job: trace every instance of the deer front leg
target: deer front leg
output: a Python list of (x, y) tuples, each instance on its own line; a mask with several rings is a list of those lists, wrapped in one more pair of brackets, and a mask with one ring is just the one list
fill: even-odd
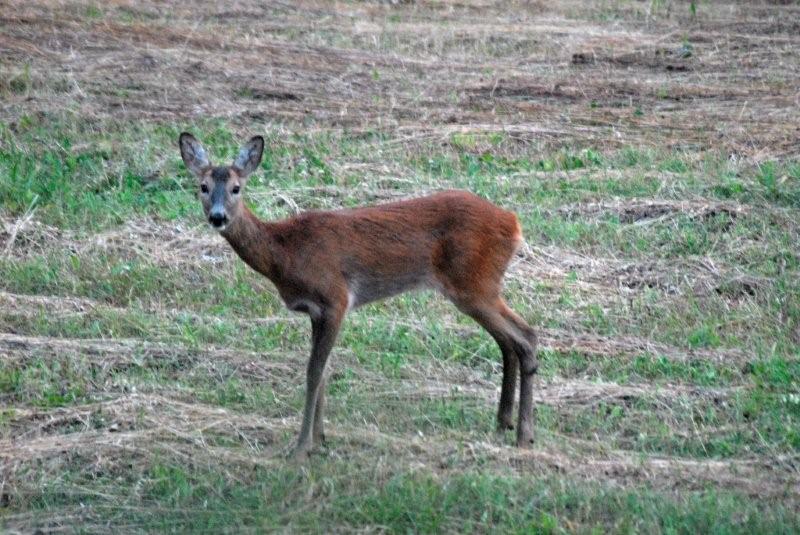
[(321, 446), (325, 441), (323, 415), (324, 411), (325, 399), (326, 379), (324, 376), (321, 381), (318, 390), (317, 398), (314, 415), (314, 420), (312, 436), (314, 446)]
[[(328, 357), (337, 337), (343, 315), (342, 312), (332, 309), (322, 309), (319, 315), (312, 316), (312, 349), (307, 368), (307, 380), (305, 405), (300, 433), (291, 456), (298, 460), (304, 460), (308, 455), (313, 445), (313, 432), (316, 419), (315, 415), (319, 400), (320, 390), (323, 385), (324, 370)], [(318, 428), (321, 432), (322, 407), (320, 403), (320, 411)]]

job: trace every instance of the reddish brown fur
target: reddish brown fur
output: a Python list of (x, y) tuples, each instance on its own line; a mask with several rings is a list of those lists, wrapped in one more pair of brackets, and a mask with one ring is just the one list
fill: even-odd
[(222, 233), (247, 264), (272, 280), (289, 307), (298, 299), (306, 299), (320, 305), (334, 305), (338, 299), (346, 303), (350, 280), (358, 278), (360, 269), (382, 279), (402, 278), (407, 273), (420, 273), (420, 285), (438, 286), (446, 295), (457, 302), (466, 302), (478, 296), (497, 295), (500, 291), (503, 274), (522, 237), (517, 217), (468, 192), (449, 191), (423, 198), (371, 207), (329, 212), (310, 212), (279, 222), (261, 222), (245, 207), (241, 216)]
[[(324, 367), (346, 312), (353, 307), (419, 287), (431, 287), (441, 292), (465, 313), (472, 317), (496, 339), (503, 356), (503, 380), (498, 415), (498, 430), (512, 429), (516, 376), (521, 370), (517, 444), (524, 447), (532, 441), (532, 377), (537, 368), (535, 332), (502, 301), (501, 293), (503, 275), (523, 236), (516, 216), (471, 193), (463, 191), (448, 191), (417, 199), (349, 210), (308, 212), (286, 220), (274, 222), (259, 221), (232, 191), (260, 162), (263, 139), (255, 137), (246, 145), (228, 174), (217, 172), (218, 195), (213, 203), (208, 193), (202, 194), (206, 216), (218, 209), (225, 213), (225, 224), (219, 227), (223, 236), (248, 265), (271, 280), (290, 309), (310, 314), (312, 322), (312, 353), (308, 364), (306, 400), (302, 426), (295, 453), (299, 458), (307, 455), (313, 444), (323, 441)], [(211, 181), (205, 151), (193, 137), (183, 133), (180, 144), (185, 161), (205, 185)]]

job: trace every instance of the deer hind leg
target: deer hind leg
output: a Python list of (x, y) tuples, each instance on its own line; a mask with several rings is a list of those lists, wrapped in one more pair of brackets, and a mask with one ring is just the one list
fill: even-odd
[(520, 370), (520, 402), (517, 431), (517, 447), (527, 447), (533, 442), (532, 423), (532, 382), (537, 366), (535, 354), (535, 335), (530, 327), (510, 309), (500, 297), (496, 295), (493, 299), (483, 300), (455, 301), (458, 308), (476, 320), (498, 343), (504, 358), (503, 384), (498, 415), (498, 429), (503, 428), (508, 429), (513, 407), (515, 384), (518, 365)]
[(532, 418), (533, 408), (532, 390), (533, 386), (533, 377), (537, 372), (539, 364), (537, 356), (538, 339), (535, 332), (521, 317), (508, 307), (506, 303), (501, 300), (501, 314), (514, 329), (527, 343), (520, 346), (518, 354), (520, 367), (520, 392), (519, 415), (519, 425), (517, 429), (517, 447), (525, 447), (533, 442)]
[(525, 337), (534, 348), (534, 366), (538, 368), (538, 362), (535, 357), (535, 351), (538, 344), (538, 339), (535, 330), (530, 326), (503, 301), (502, 306), (503, 310), (501, 312), (504, 318), (508, 320), (521, 336)]
[(503, 369), (502, 386), (497, 417), (497, 431), (500, 433), (514, 428), (513, 414), (516, 392), (516, 385), (518, 365), (518, 360), (515, 354), (502, 345), (498, 340), (498, 345), (500, 346), (503, 359)]

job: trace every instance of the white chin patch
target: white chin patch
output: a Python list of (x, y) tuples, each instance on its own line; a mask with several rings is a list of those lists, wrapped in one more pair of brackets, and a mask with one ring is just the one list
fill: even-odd
[(209, 223), (212, 229), (218, 232), (222, 232), (227, 228), (227, 224), (219, 225), (221, 226), (216, 226), (214, 225)]

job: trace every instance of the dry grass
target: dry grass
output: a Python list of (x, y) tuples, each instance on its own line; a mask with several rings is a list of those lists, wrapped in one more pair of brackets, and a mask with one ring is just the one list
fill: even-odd
[[(798, 153), (797, 101), (799, 37), (790, 22), (793, 6), (714, 2), (695, 21), (680, 13), (645, 14), (641, 5), (602, 6), (568, 2), (520, 4), (510, 11), (502, 3), (416, 4), (393, 19), (393, 5), (303, 2), (292, 6), (241, 1), (233, 11), (223, 3), (207, 2), (191, 7), (176, 4), (167, 12), (150, 2), (114, 2), (97, 9), (97, 17), (87, 17), (87, 4), (72, 4), (56, 11), (56, 2), (8, 2), (2, 20), (3, 69), (12, 73), (27, 63), (35, 74), (24, 91), (7, 97), (0, 111), (10, 121), (20, 114), (76, 108), (84, 117), (143, 118), (161, 121), (206, 115), (226, 118), (250, 129), (254, 122), (304, 122), (312, 129), (386, 130), (411, 139), (447, 140), (453, 132), (484, 134), (501, 132), (522, 143), (569, 144), (611, 147), (627, 145), (701, 149), (714, 147), (758, 160)], [(602, 18), (618, 17), (612, 25)]]
[[(288, 466), (282, 457), (297, 429), (307, 348), (306, 319), (284, 311), (272, 285), (244, 270), (229, 247), (192, 218), (151, 216), (144, 208), (116, 225), (47, 224), (40, 217), (48, 203), (32, 201), (22, 210), (0, 209), (0, 268), (13, 275), (0, 288), (0, 525), (11, 532), (86, 530), (132, 532), (152, 529), (142, 515), (182, 513), (188, 530), (197, 504), (173, 488), (158, 499), (146, 493), (164, 482), (155, 474), (161, 465), (208, 469), (229, 485), (211, 499), (225, 505), (230, 488), (255, 488), (264, 474), (302, 474), (278, 500), (291, 530), (308, 528), (305, 518), (327, 518), (336, 497), (329, 487), (357, 497), (409, 474), (427, 473), (445, 488), (463, 474), (503, 476), (525, 484), (556, 480), (545, 492), (560, 496), (566, 485), (656, 494), (654, 501), (681, 504), (710, 490), (794, 512), (800, 500), (800, 458), (797, 453), (795, 372), (800, 331), (793, 310), (797, 254), (784, 246), (800, 236), (797, 207), (754, 178), (762, 163), (800, 154), (800, 7), (786, 2), (702, 2), (695, 17), (682, 2), (577, 1), (539, 2), (180, 2), (71, 2), (7, 0), (0, 10), (0, 150), (31, 154), (50, 149), (66, 158), (102, 152), (87, 189), (122, 180), (128, 164), (142, 165), (141, 190), (153, 191), (173, 179), (178, 152), (151, 146), (167, 128), (217, 128), (220, 137), (268, 132), (278, 181), (253, 189), (248, 200), (269, 217), (421, 195), (447, 186), (473, 187), (458, 159), (485, 156), (532, 165), (500, 168), (481, 192), (520, 214), (528, 241), (508, 272), (508, 293), (515, 307), (537, 324), (543, 368), (534, 396), (540, 412), (536, 447), (528, 452), (510, 448), (488, 427), (498, 398), (500, 365), (491, 341), (442, 302), (426, 295), (356, 312), (332, 358), (328, 448), (302, 468)], [(671, 525), (623, 523), (638, 510), (590, 512), (573, 523), (573, 510), (566, 506), (555, 515), (564, 531), (614, 530), (669, 531)], [(756, 193), (724, 200), (712, 193), (724, 180), (703, 174), (715, 157)], [(318, 139), (329, 143), (323, 157), (330, 183), (293, 173)], [(425, 531), (427, 526), (374, 520), (352, 525), (330, 520), (311, 527), (377, 531)], [(66, 119), (79, 134), (68, 143), (56, 134), (15, 148), (32, 123), (46, 129)], [(710, 236), (702, 252), (673, 251), (670, 235), (688, 230)], [(673, 158), (669, 161), (619, 163), (631, 147), (636, 158)], [(101, 138), (105, 129), (135, 132), (125, 139)], [(456, 178), (430, 170), (443, 159)], [(169, 185), (188, 198), (180, 177)], [(106, 276), (121, 265), (130, 278)], [(642, 183), (657, 192), (650, 197), (637, 192)], [(243, 506), (232, 518), (249, 518)]]
[[(299, 421), (295, 418), (269, 418), (241, 414), (196, 402), (188, 403), (160, 395), (137, 393), (91, 405), (47, 411), (21, 411), (12, 417), (18, 439), (0, 441), (3, 472), (10, 475), (4, 482), (10, 488), (29, 487), (48, 474), (24, 468), (37, 464), (49, 465), (53, 477), (67, 464), (79, 461), (90, 465), (92, 470), (116, 470), (120, 463), (167, 451), (186, 462), (203, 463), (220, 462), (271, 467), (284, 464), (285, 445), (282, 438), (294, 431)], [(442, 441), (434, 437), (407, 437), (365, 428), (344, 426), (332, 431), (331, 436), (347, 453), (330, 454), (354, 456), (392, 455), (394, 464), (425, 467), (438, 472), (459, 471), (478, 459), (502, 467), (510, 467), (521, 474), (542, 474), (549, 471), (620, 484), (648, 484), (658, 488), (698, 489), (710, 484), (743, 491), (754, 496), (797, 499), (800, 490), (796, 474), (783, 468), (797, 464), (797, 458), (782, 456), (771, 459), (694, 460), (666, 457), (640, 458), (627, 452), (604, 449), (602, 444), (561, 436), (545, 437), (533, 452), (519, 451), (486, 441), (462, 440), (454, 447), (452, 438)], [(93, 419), (102, 414), (107, 428), (95, 431)], [(220, 442), (235, 443), (235, 446), (217, 446)]]

